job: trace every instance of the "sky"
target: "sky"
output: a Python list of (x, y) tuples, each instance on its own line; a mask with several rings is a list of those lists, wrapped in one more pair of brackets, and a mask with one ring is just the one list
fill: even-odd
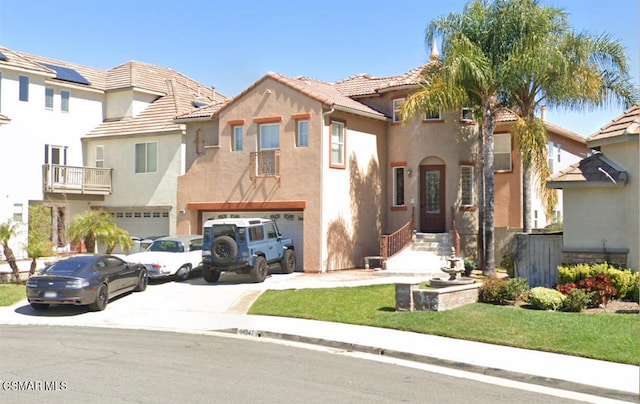
[[(430, 46), (425, 46), (424, 32), (430, 21), (450, 13), (462, 11), (467, 0), (330, 0), (316, 1), (284, 0), (191, 0), (187, 2), (162, 0), (0, 0), (0, 45), (20, 51), (107, 70), (133, 59), (174, 69), (232, 98), (270, 71), (293, 77), (306, 76), (331, 83), (364, 72), (376, 77), (400, 75), (429, 61)], [(595, 35), (606, 33), (623, 44), (629, 58), (632, 77), (637, 85), (640, 81), (640, 11), (639, 0), (540, 0), (543, 4), (565, 9), (574, 30)], [(548, 108), (546, 119), (585, 137), (594, 133), (624, 111), (624, 107), (617, 105), (606, 108), (575, 112)]]

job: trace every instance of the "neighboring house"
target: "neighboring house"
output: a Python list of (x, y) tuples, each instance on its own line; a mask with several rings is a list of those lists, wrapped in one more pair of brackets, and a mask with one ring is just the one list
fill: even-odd
[[(117, 225), (126, 230), (133, 236), (143, 237), (170, 235), (176, 235), (177, 212), (175, 208), (178, 177), (185, 173), (186, 132), (184, 126), (173, 122), (174, 116), (208, 104), (224, 101), (225, 97), (211, 89), (171, 69), (139, 62), (131, 61), (107, 71), (106, 112), (104, 122), (94, 128), (82, 138), (85, 165), (112, 168), (112, 192), (102, 200), (89, 202), (92, 208), (101, 208), (113, 214)], [(201, 234), (198, 228), (186, 234)]]
[(640, 130), (640, 104), (636, 104), (587, 139), (587, 146), (595, 150), (593, 154), (554, 176), (547, 186), (564, 190), (564, 207), (563, 261), (575, 263), (583, 262), (605, 261), (640, 271), (639, 249), (640, 245), (640, 182), (639, 144)]
[(185, 129), (171, 120), (175, 115), (225, 98), (214, 91), (170, 69), (138, 62), (129, 62), (108, 70), (97, 69), (53, 59), (23, 53), (0, 47), (0, 150), (4, 151), (0, 169), (4, 173), (0, 203), (0, 222), (9, 219), (22, 223), (19, 236), (12, 240), (12, 247), (18, 258), (25, 257), (24, 246), (27, 240), (28, 207), (37, 204), (46, 206), (50, 214), (51, 238), (58, 251), (73, 249), (66, 236), (66, 230), (73, 216), (90, 208), (102, 207), (112, 212), (118, 224), (133, 235), (144, 236), (172, 234), (175, 230), (176, 177), (184, 172)]
[[(293, 238), (298, 258), (298, 270), (321, 272), (363, 266), (363, 257), (380, 254), (379, 235), (396, 231), (414, 217), (415, 231), (443, 233), (457, 230), (462, 236), (462, 249), (474, 251), (478, 228), (477, 195), (479, 174), (475, 167), (479, 130), (466, 109), (457, 113), (442, 113), (420, 116), (403, 125), (397, 111), (406, 97), (420, 88), (424, 66), (402, 75), (382, 78), (361, 74), (331, 84), (304, 77), (292, 78), (270, 72), (226, 104), (209, 106), (177, 117), (175, 122), (184, 123), (187, 129), (187, 173), (178, 180), (177, 210), (186, 214), (178, 216), (178, 234), (192, 232), (210, 218), (259, 216), (276, 219), (284, 235)], [(505, 154), (500, 160), (507, 168), (498, 170), (496, 192), (502, 209), (496, 209), (496, 223), (507, 228), (521, 228), (521, 177), (518, 158), (510, 135), (500, 135), (500, 130), (507, 133), (510, 122), (499, 122), (497, 134), (505, 138), (497, 152)], [(586, 155), (586, 148), (578, 135), (549, 124), (552, 139), (566, 145), (565, 149), (579, 157)], [(199, 147), (198, 135), (207, 146)]]
[[(80, 138), (101, 122), (103, 118), (105, 83), (104, 71), (57, 60), (27, 54), (0, 47), (0, 140), (2, 180), (0, 198), (0, 222), (9, 219), (22, 223), (18, 236), (12, 239), (11, 246), (18, 259), (26, 256), (23, 247), (27, 241), (28, 208), (30, 204), (44, 204), (50, 209), (52, 232), (51, 237), (56, 247), (65, 248), (67, 244), (64, 234), (69, 221), (70, 207), (74, 206), (79, 210), (84, 203), (78, 201), (76, 192), (83, 192), (79, 188), (67, 194), (57, 193), (58, 187), (72, 177), (82, 175), (76, 168), (84, 165)], [(102, 198), (103, 190), (85, 190), (84, 195), (97, 199)], [(61, 166), (67, 166), (69, 170), (62, 170)]]

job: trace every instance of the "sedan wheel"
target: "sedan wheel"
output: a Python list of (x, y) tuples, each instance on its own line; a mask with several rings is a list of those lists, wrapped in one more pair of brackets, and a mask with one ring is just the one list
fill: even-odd
[(177, 281), (185, 281), (189, 279), (190, 275), (190, 269), (189, 265), (183, 265), (183, 266), (179, 268), (175, 275), (176, 282)]
[(139, 292), (146, 290), (148, 283), (148, 279), (147, 272), (145, 271), (141, 271), (138, 280), (138, 282), (134, 290), (134, 291)]
[(108, 292), (107, 285), (101, 284), (98, 289), (95, 302), (89, 305), (90, 309), (93, 311), (101, 311), (105, 309), (108, 303)]

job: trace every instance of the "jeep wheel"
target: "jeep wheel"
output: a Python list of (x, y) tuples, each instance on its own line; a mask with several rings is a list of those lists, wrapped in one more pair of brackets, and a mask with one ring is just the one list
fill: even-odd
[(259, 283), (263, 282), (266, 278), (268, 273), (268, 267), (265, 257), (260, 256), (255, 259), (254, 265), (250, 272), (250, 277), (251, 281), (255, 283)]
[(295, 271), (296, 263), (296, 259), (295, 254), (293, 250), (288, 249), (286, 250), (285, 251), (284, 256), (281, 262), (280, 263), (281, 268), (281, 272), (289, 274)]
[(212, 246), (211, 251), (214, 262), (225, 264), (230, 263), (234, 260), (238, 253), (238, 246), (236, 242), (232, 237), (228, 236), (220, 236), (215, 239)]
[(205, 281), (209, 283), (214, 283), (218, 281), (220, 276), (220, 271), (211, 269), (204, 267), (202, 270), (202, 274)]

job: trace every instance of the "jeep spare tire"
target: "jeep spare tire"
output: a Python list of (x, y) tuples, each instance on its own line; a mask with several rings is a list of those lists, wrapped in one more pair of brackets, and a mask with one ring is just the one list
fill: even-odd
[(236, 242), (232, 237), (228, 236), (220, 236), (215, 239), (212, 246), (211, 251), (214, 262), (219, 263), (225, 264), (230, 263), (235, 259), (238, 254), (238, 246)]

